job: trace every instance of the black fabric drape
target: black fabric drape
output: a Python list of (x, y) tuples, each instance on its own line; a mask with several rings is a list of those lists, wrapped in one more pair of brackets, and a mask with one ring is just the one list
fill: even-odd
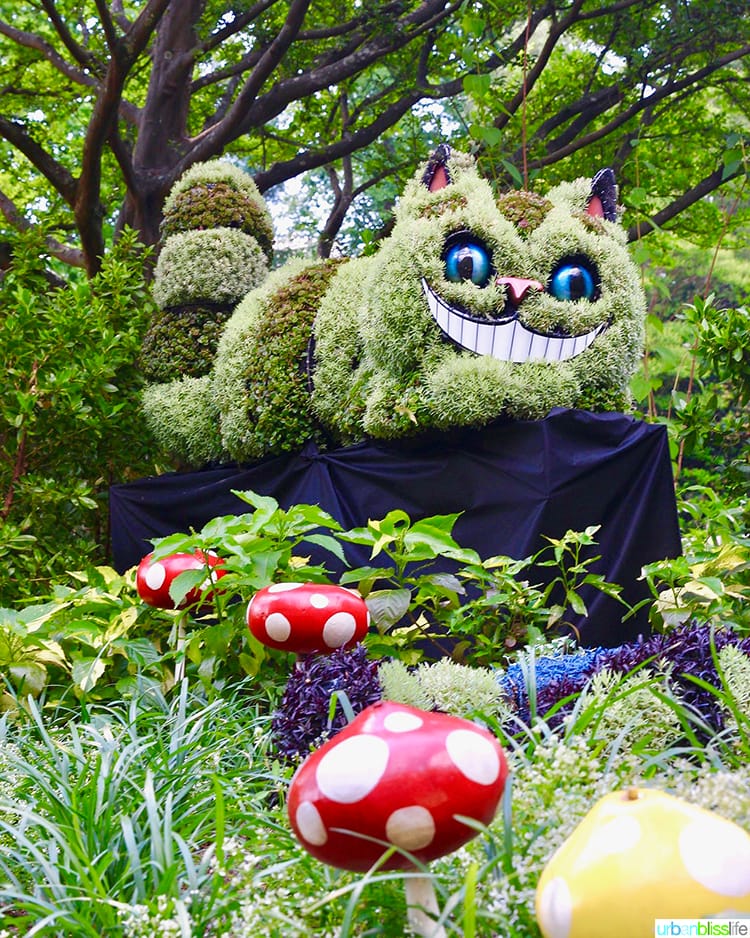
[[(201, 526), (214, 517), (249, 510), (230, 490), (251, 490), (275, 497), (284, 508), (297, 503), (319, 504), (346, 528), (362, 525), (400, 507), (414, 520), (437, 514), (462, 512), (453, 531), (457, 541), (486, 557), (501, 553), (522, 559), (544, 546), (544, 535), (553, 537), (599, 524), (597, 552), (603, 557), (591, 568), (624, 587), (624, 597), (632, 604), (648, 595), (644, 584), (638, 580), (643, 564), (680, 554), (680, 540), (666, 430), (620, 414), (558, 409), (541, 421), (500, 422), (478, 430), (464, 430), (404, 441), (371, 441), (322, 453), (311, 443), (300, 453), (267, 459), (251, 466), (231, 466), (167, 474), (110, 488), (113, 563), (121, 571), (135, 564), (151, 548), (150, 539)], [(583, 645), (617, 645), (647, 631), (646, 611), (622, 624), (623, 607), (598, 593), (585, 592), (590, 616), (578, 624)], [(354, 564), (366, 563), (368, 558), (346, 548)]]

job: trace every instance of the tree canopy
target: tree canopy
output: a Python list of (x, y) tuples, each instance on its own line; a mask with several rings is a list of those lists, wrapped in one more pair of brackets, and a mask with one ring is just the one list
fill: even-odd
[(231, 3), (224, 0), (74, 0), (0, 0), (0, 208), (8, 227), (40, 226), (59, 232), (48, 248), (61, 260), (96, 273), (113, 235), (131, 225), (147, 245), (158, 241), (162, 202), (174, 182), (190, 165), (225, 153), (249, 169), (262, 192), (314, 170), (331, 193), (320, 248), (326, 254), (358, 195), (373, 193), (372, 206), (385, 205), (445, 132), (476, 152), (485, 170), (507, 184), (525, 185), (541, 173), (547, 182), (609, 163), (630, 191), (630, 206), (640, 213), (631, 238), (672, 221), (692, 206), (691, 228), (699, 228), (707, 197), (747, 174), (744, 143), (748, 135), (750, 14), (744, 0), (563, 0), (532, 4), (518, 0), (284, 0)]

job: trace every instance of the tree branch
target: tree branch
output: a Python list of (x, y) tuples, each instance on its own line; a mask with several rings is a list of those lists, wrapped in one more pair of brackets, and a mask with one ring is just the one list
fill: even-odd
[(58, 71), (70, 80), (78, 84), (91, 87), (97, 85), (96, 78), (92, 75), (88, 75), (80, 69), (72, 66), (48, 43), (38, 35), (16, 29), (4, 21), (0, 21), (0, 34), (5, 36), (22, 47), (37, 51)]
[[(271, 47), (265, 52), (234, 104), (222, 121), (193, 140), (194, 150), (182, 166), (180, 172), (197, 159), (203, 159), (205, 151), (214, 152), (250, 129), (266, 123), (280, 114), (289, 103), (328, 87), (335, 85), (359, 73), (370, 64), (383, 59), (387, 54), (399, 50), (449, 16), (460, 6), (460, 0), (456, 0), (446, 7), (445, 0), (430, 0), (421, 4), (418, 10), (394, 24), (394, 28), (386, 34), (379, 33), (351, 54), (305, 73), (280, 81), (262, 97), (256, 97), (267, 76), (271, 74), (274, 64), (270, 56), (266, 59)], [(299, 28), (310, 0), (298, 0), (290, 6), (290, 18), (294, 13), (297, 18), (290, 24), (290, 30)]]
[(277, 162), (267, 170), (257, 173), (254, 178), (259, 190), (263, 192), (305, 171), (326, 165), (372, 142), (400, 119), (423, 95), (418, 91), (413, 91), (380, 113), (371, 124), (327, 146), (314, 150), (308, 150), (298, 154), (291, 160)]
[(76, 41), (60, 16), (53, 0), (41, 0), (41, 4), (54, 28), (66, 48), (73, 58), (82, 68), (90, 70), (97, 74), (101, 74), (104, 70), (101, 61), (96, 58), (91, 51), (87, 50)]
[(580, 137), (548, 154), (533, 161), (533, 168), (539, 168), (550, 165), (607, 136), (645, 109), (654, 107), (655, 104), (683, 90), (692, 88), (694, 93), (700, 90), (699, 83), (721, 68), (750, 54), (750, 43), (713, 61), (708, 65), (686, 76), (678, 81), (668, 82), (659, 88), (644, 96), (613, 118), (610, 122), (587, 135)]
[[(105, 26), (111, 53), (107, 69), (88, 125), (83, 148), (80, 174), (76, 191), (74, 210), (89, 274), (93, 275), (99, 268), (104, 251), (102, 224), (104, 210), (100, 200), (101, 194), (102, 155), (106, 143), (113, 139), (124, 86), (130, 71), (151, 37), (161, 17), (169, 4), (169, 0), (149, 0), (146, 5), (123, 38), (117, 37), (114, 24), (108, 17)], [(120, 157), (124, 158), (125, 152), (121, 147), (118, 151)], [(99, 7), (105, 0), (96, 0)]]
[[(82, 268), (84, 264), (83, 253), (79, 250), (63, 244), (53, 237), (49, 236), (44, 240), (48, 250), (51, 255), (69, 265)], [(31, 230), (33, 226), (22, 214), (6, 193), (0, 190), (0, 210), (8, 223), (16, 230), (22, 232)], [(57, 285), (62, 285), (63, 281), (58, 278)]]
[(58, 162), (28, 134), (23, 125), (0, 116), (0, 135), (10, 143), (34, 165), (69, 205), (73, 206), (76, 196), (76, 182), (73, 176), (63, 165)]
[(716, 190), (725, 183), (746, 174), (748, 169), (742, 164), (734, 171), (730, 173), (726, 173), (726, 168), (723, 163), (712, 173), (674, 200), (670, 204), (646, 221), (640, 221), (628, 229), (628, 241), (634, 241), (661, 227), (686, 209)]

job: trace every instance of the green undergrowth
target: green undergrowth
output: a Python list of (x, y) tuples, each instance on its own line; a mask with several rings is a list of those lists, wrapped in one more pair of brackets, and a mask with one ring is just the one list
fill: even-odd
[[(269, 712), (275, 702), (249, 681), (211, 703), (186, 680), (166, 698), (150, 686), (128, 703), (92, 708), (76, 715), (27, 702), (20, 718), (2, 722), (0, 808), (0, 895), (3, 935), (78, 936), (252, 937), (406, 935), (403, 872), (370, 871), (362, 875), (335, 870), (310, 858), (294, 840), (285, 815), (284, 795), (293, 767), (277, 758), (271, 741)], [(545, 863), (595, 801), (608, 792), (634, 784), (666, 790), (745, 825), (750, 807), (749, 711), (722, 688), (714, 691), (736, 715), (736, 723), (704, 747), (691, 744), (689, 728), (696, 718), (664, 689), (661, 700), (685, 730), (681, 746), (638, 739), (624, 722), (619, 732), (601, 732), (602, 689), (583, 694), (562, 727), (539, 720), (512, 728), (485, 714), (485, 721), (503, 742), (512, 772), (496, 819), (466, 846), (422, 871), (433, 879), (447, 935), (539, 937), (533, 909), (536, 883)], [(644, 688), (618, 687), (619, 696), (638, 695)]]

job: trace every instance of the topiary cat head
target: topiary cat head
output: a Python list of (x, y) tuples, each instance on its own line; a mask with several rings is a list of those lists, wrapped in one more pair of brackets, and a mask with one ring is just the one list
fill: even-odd
[(342, 270), (330, 289), (355, 295), (359, 347), (345, 346), (343, 358), (334, 347), (342, 338), (335, 305), (324, 305), (315, 325), (319, 369), (315, 377), (317, 407), (326, 421), (334, 421), (334, 400), (344, 398), (345, 384), (352, 384), (351, 355), (358, 356), (355, 385), (363, 389), (359, 403), (363, 430), (374, 436), (394, 436), (421, 428), (484, 424), (498, 417), (541, 418), (554, 406), (622, 410), (628, 400), (627, 387), (642, 350), (644, 303), (638, 273), (625, 248), (625, 234), (618, 220), (614, 173), (606, 168), (590, 179), (557, 186), (544, 197), (527, 192), (512, 192), (496, 199), (488, 183), (479, 177), (473, 159), (442, 146), (403, 194), (392, 235), (372, 261), (362, 283), (351, 283), (353, 271)]
[(605, 168), (592, 179), (558, 185), (544, 196), (518, 191), (496, 197), (470, 157), (442, 145), (407, 187), (398, 205), (393, 232), (375, 255), (340, 263), (291, 264), (276, 270), (263, 285), (247, 294), (225, 326), (211, 374), (193, 396), (189, 415), (177, 405), (189, 391), (185, 380), (149, 389), (144, 404), (154, 431), (161, 425), (172, 448), (181, 433), (194, 444), (207, 427), (219, 430), (222, 446), (212, 443), (211, 458), (244, 461), (301, 447), (308, 438), (345, 444), (368, 437), (391, 438), (456, 427), (481, 426), (500, 418), (539, 419), (556, 406), (618, 411), (628, 406), (628, 382), (639, 361), (643, 339), (644, 302), (637, 270), (627, 253), (625, 233), (618, 219), (614, 173)]

